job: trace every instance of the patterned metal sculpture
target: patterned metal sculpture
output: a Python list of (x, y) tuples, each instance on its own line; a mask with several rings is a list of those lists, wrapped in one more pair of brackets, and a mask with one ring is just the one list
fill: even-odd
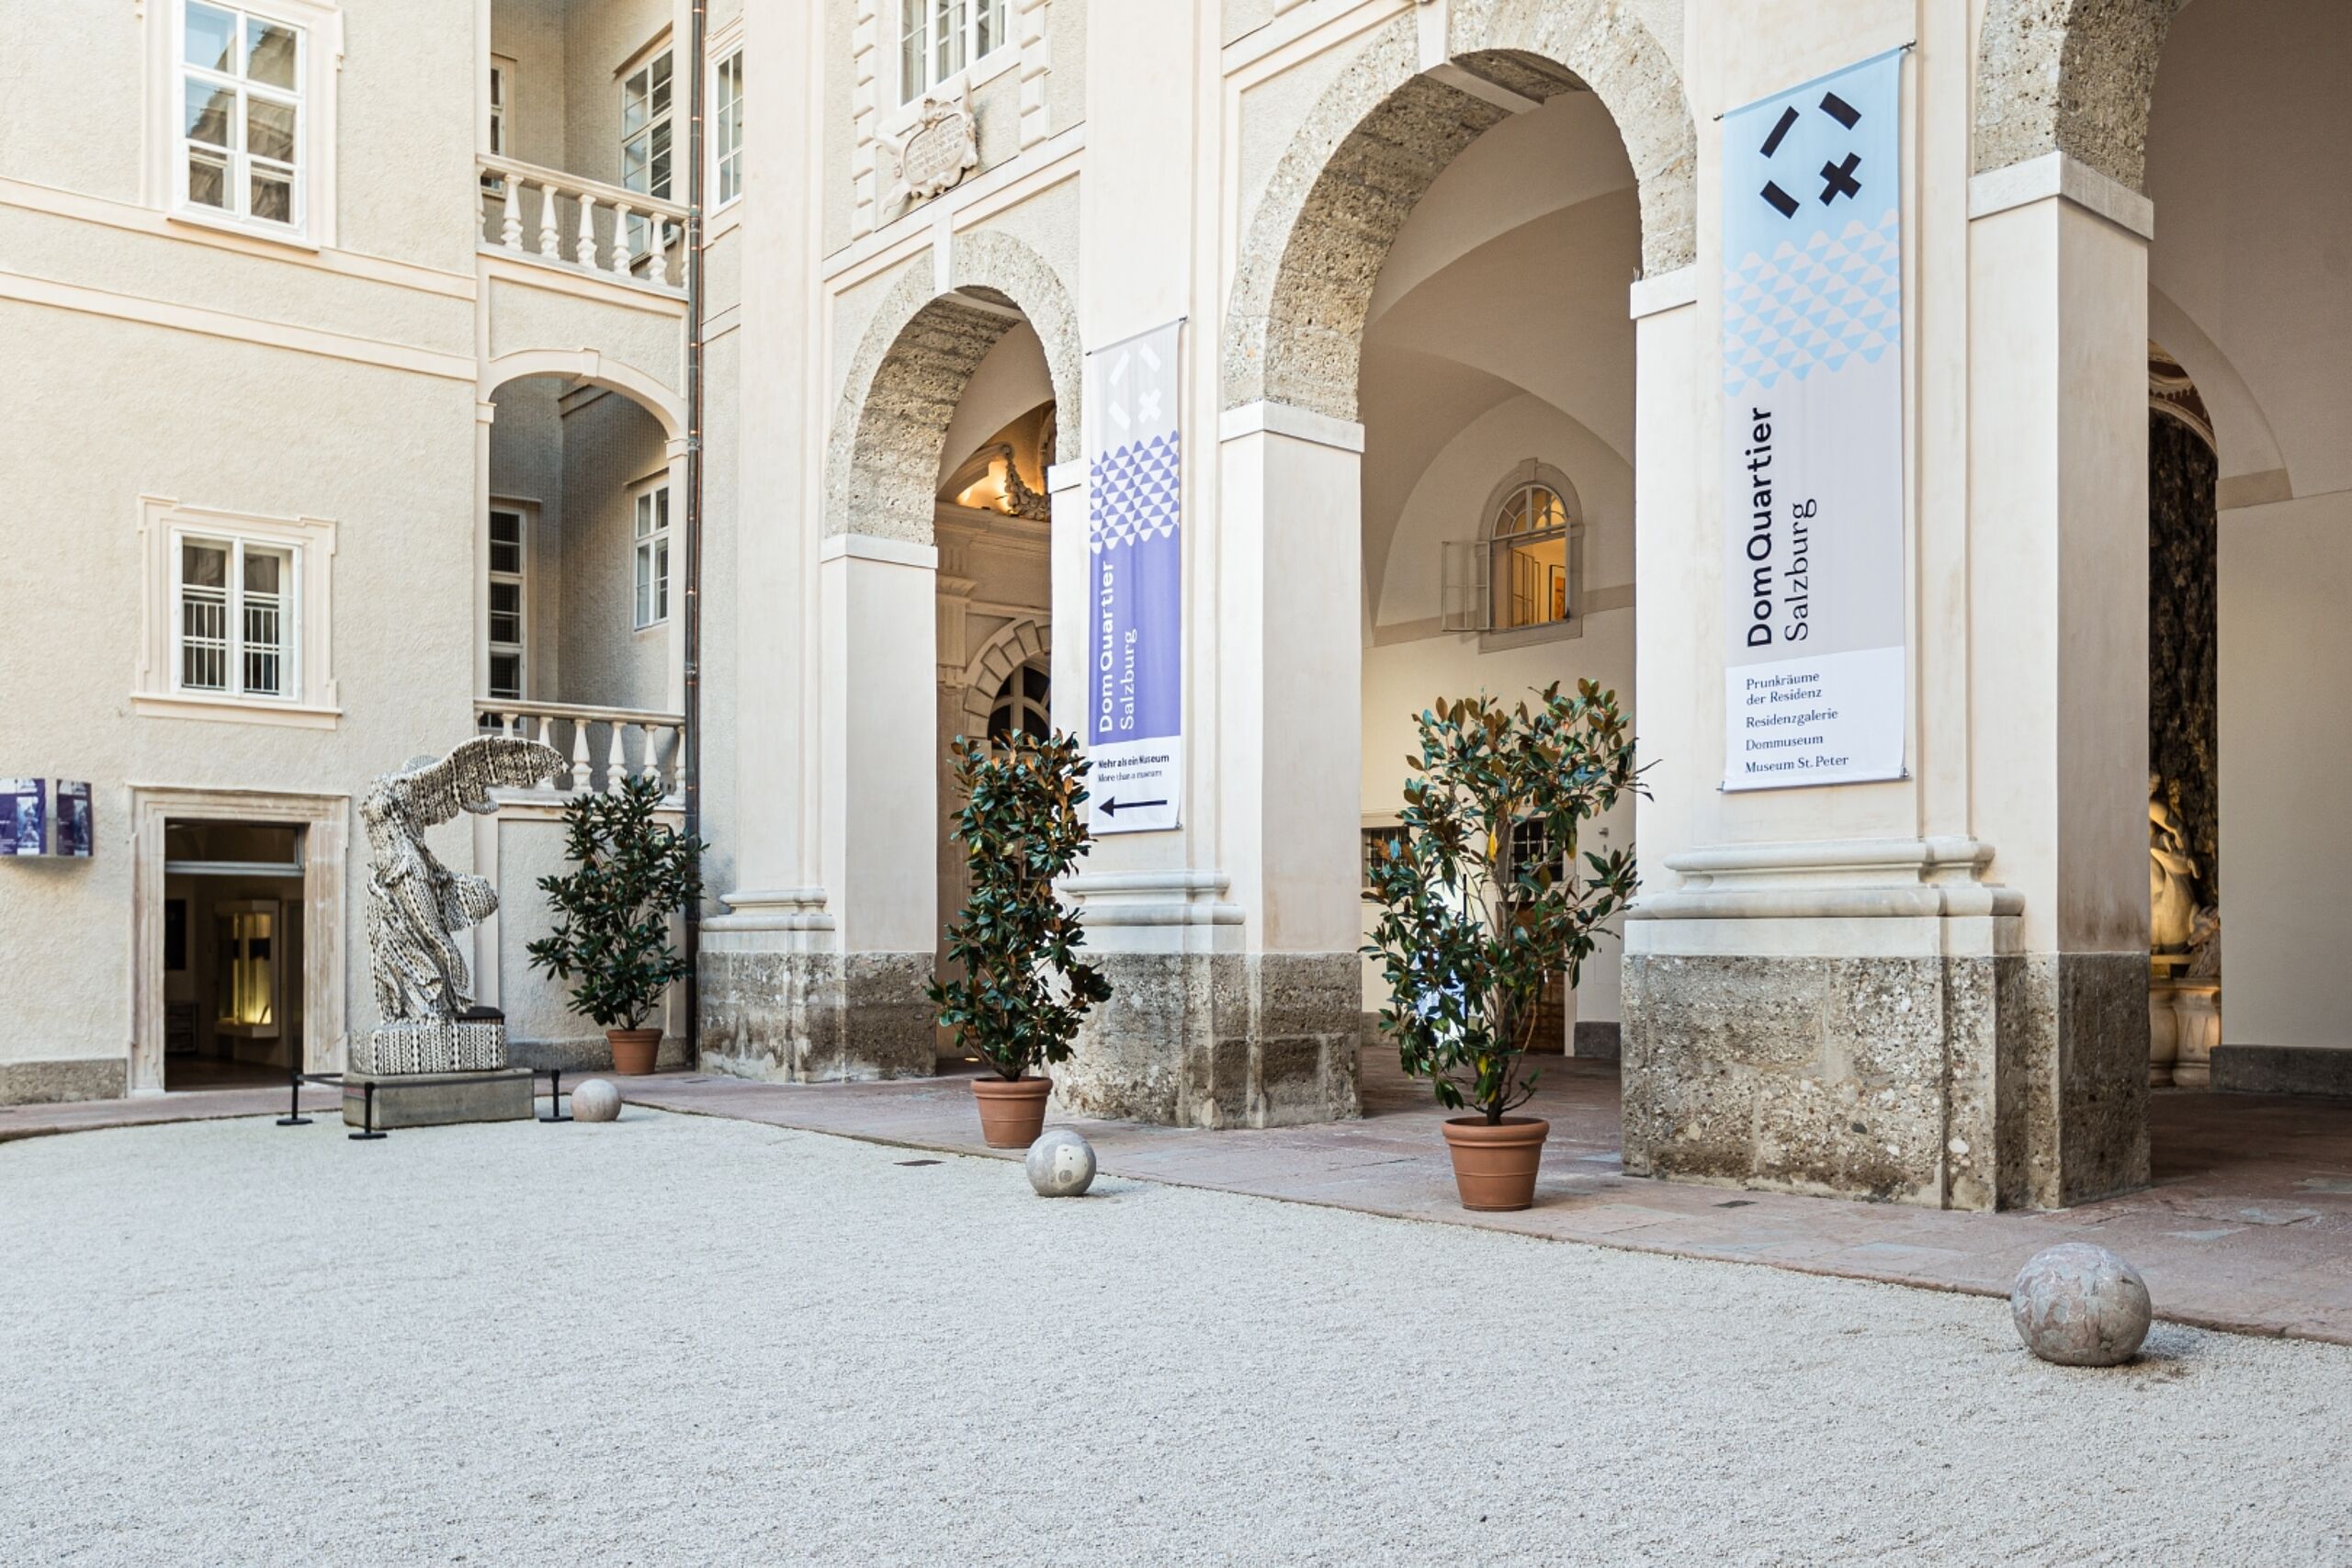
[(503, 1027), (495, 1018), (474, 1019), (469, 971), (457, 935), (496, 911), (498, 895), (487, 878), (450, 872), (425, 844), (424, 831), (466, 813), (484, 815), (496, 811), (491, 790), (533, 786), (565, 765), (560, 752), (539, 742), (489, 735), (467, 741), (440, 761), (418, 759), (401, 772), (378, 778), (361, 798), (359, 812), (369, 840), (372, 862), (368, 886), (368, 927), (381, 1025), (372, 1032), (355, 1067), (365, 1073), (413, 1073), (492, 1068), (504, 1066)]

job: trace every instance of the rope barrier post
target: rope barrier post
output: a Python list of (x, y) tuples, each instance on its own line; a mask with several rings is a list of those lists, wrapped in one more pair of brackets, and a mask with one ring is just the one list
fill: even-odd
[(387, 1134), (373, 1128), (373, 1100), (376, 1085), (372, 1080), (363, 1084), (363, 1130), (346, 1134), (351, 1141), (368, 1141), (383, 1139)]
[(288, 1115), (277, 1120), (276, 1124), (284, 1127), (311, 1124), (311, 1119), (300, 1114), (300, 1093), (303, 1080), (299, 1059), (289, 1067), (289, 1104)]
[(549, 1081), (549, 1113), (537, 1118), (543, 1122), (560, 1122), (573, 1120), (572, 1116), (562, 1110), (560, 1084), (561, 1068), (546, 1069)]

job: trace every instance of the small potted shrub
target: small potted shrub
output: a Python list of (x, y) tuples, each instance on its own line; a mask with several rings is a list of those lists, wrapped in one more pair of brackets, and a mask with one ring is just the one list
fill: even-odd
[(1469, 1111), (1442, 1124), (1464, 1208), (1510, 1211), (1530, 1206), (1549, 1122), (1510, 1113), (1533, 1095), (1537, 1075), (1518, 1072), (1538, 1021), (1545, 976), (1564, 971), (1573, 986), (1604, 921), (1627, 903), (1636, 884), (1634, 862), (1624, 849), (1578, 858), (1580, 828), (1626, 794), (1641, 794), (1632, 739), (1613, 696), (1588, 680), (1566, 696), (1556, 683), (1512, 709), (1484, 697), (1440, 702), (1419, 716), (1419, 753), (1409, 758), (1400, 832), (1373, 862), (1369, 882), (1381, 910), (1367, 954), (1381, 959), (1392, 998), (1378, 1017), (1408, 1074), (1428, 1079), (1445, 1109)]
[(1076, 956), (1084, 938), (1079, 915), (1057, 897), (1053, 882), (1072, 870), (1091, 838), (1078, 807), (1089, 797), (1081, 783), (1089, 768), (1075, 737), (1059, 733), (1048, 740), (1016, 733), (1001, 750), (965, 737), (954, 743), (956, 785), (963, 798), (952, 838), (964, 846), (970, 879), (969, 901), (946, 930), (948, 956), (961, 976), (927, 987), (941, 1025), (956, 1030), (959, 1043), (994, 1070), (972, 1083), (985, 1141), (993, 1147), (1024, 1147), (1040, 1134), (1052, 1082), (1031, 1070), (1064, 1062), (1087, 1009), (1110, 996), (1110, 987), (1097, 969)]
[(552, 934), (526, 945), (531, 967), (573, 982), (573, 1007), (605, 1028), (616, 1075), (643, 1075), (654, 1071), (661, 1038), (660, 1027), (643, 1027), (671, 984), (687, 975), (687, 964), (670, 942), (671, 919), (700, 896), (699, 858), (706, 845), (657, 819), (663, 792), (658, 782), (635, 776), (623, 779), (610, 794), (577, 795), (565, 806), (566, 852), (573, 870), (538, 881), (559, 918)]

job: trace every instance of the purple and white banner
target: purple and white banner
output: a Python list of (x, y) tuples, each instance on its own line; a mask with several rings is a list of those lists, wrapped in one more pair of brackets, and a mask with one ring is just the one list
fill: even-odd
[(1894, 779), (1905, 774), (1907, 669), (1904, 516), (1901, 196), (1898, 182), (1900, 50), (1730, 112), (1723, 119), (1726, 791)]
[(1182, 631), (1179, 321), (1087, 355), (1085, 390), (1091, 568), (1088, 628), (1089, 695), (1085, 732), (1090, 759), (1090, 826), (1096, 834), (1168, 829), (1179, 826), (1183, 771), (1182, 720)]

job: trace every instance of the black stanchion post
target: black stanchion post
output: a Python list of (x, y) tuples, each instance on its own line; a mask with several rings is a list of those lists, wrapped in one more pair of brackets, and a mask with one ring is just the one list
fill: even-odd
[(562, 1109), (560, 1085), (560, 1068), (547, 1069), (550, 1084), (548, 1113), (538, 1119), (544, 1122), (568, 1122), (574, 1119)]
[(303, 1080), (299, 1059), (289, 1066), (289, 1106), (288, 1114), (277, 1121), (276, 1124), (282, 1127), (311, 1124), (311, 1119), (300, 1114), (300, 1093)]
[(373, 1098), (376, 1085), (370, 1081), (363, 1085), (363, 1131), (346, 1134), (353, 1141), (380, 1140), (387, 1135), (382, 1132), (376, 1130), (373, 1125)]

